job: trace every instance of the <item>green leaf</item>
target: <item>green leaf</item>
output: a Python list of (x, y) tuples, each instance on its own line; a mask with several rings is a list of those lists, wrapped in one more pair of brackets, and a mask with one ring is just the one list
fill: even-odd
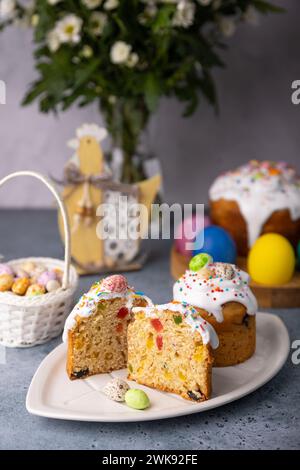
[(283, 8), (272, 4), (263, 0), (253, 0), (253, 6), (262, 13), (264, 14), (271, 13), (283, 13), (287, 11)]
[(145, 101), (148, 108), (150, 112), (154, 112), (157, 107), (159, 99), (162, 93), (162, 90), (161, 85), (159, 80), (154, 74), (150, 73), (149, 73), (145, 81)]

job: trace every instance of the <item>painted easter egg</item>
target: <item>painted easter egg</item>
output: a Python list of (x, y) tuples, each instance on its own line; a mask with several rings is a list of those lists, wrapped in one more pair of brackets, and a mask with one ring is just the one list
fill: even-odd
[[(206, 227), (201, 233), (200, 231), (195, 240), (195, 248), (193, 252), (194, 256), (200, 253), (207, 253), (213, 258), (214, 262), (235, 263), (237, 255), (237, 250), (235, 242), (229, 233), (225, 230), (218, 226), (213, 225)], [(199, 247), (198, 249), (197, 244)]]
[(202, 217), (198, 215), (193, 215), (186, 218), (178, 225), (175, 232), (175, 243), (176, 251), (182, 254), (187, 256), (191, 256), (192, 252), (192, 248), (189, 247), (189, 244), (191, 244), (195, 238), (195, 234), (211, 224), (210, 218), (207, 216)]
[(267, 285), (280, 285), (288, 283), (291, 279), (294, 273), (296, 260), (293, 248), (289, 241), (281, 235), (273, 233), (269, 233), (261, 236), (256, 240), (249, 253), (248, 258), (248, 271), (252, 279), (256, 282)]

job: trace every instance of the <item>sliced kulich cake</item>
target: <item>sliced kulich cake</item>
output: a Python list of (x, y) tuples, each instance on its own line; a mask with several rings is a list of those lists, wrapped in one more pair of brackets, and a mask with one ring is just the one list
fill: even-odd
[(157, 389), (178, 394), (187, 399), (199, 402), (209, 399), (211, 393), (211, 380), (213, 356), (212, 349), (218, 347), (218, 338), (213, 328), (206, 320), (201, 318), (196, 309), (183, 303), (173, 302), (163, 305), (133, 308), (134, 316), (128, 328), (128, 378), (144, 385)]
[(93, 285), (88, 293), (84, 294), (67, 319), (62, 340), (68, 344), (67, 353), (67, 372), (70, 379), (77, 379), (100, 373), (105, 373), (127, 367), (127, 329), (133, 306), (144, 306), (153, 304), (147, 297), (129, 287), (125, 277), (120, 275), (112, 275)]
[(194, 306), (198, 311), (215, 329), (219, 338), (220, 345), (214, 352), (214, 366), (230, 366), (243, 362), (252, 356), (255, 351), (256, 341), (256, 324), (255, 315), (257, 311), (257, 302), (249, 286), (249, 275), (234, 265), (225, 263), (214, 263), (209, 255), (202, 253), (194, 257), (190, 262), (190, 269), (174, 284), (174, 299)]

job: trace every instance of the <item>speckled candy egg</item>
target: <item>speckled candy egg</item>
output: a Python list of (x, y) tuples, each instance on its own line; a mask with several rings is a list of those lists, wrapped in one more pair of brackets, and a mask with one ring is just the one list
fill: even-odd
[(294, 251), (292, 245), (286, 238), (281, 235), (273, 233), (269, 233), (261, 236), (256, 240), (249, 253), (248, 258), (248, 270), (252, 279), (256, 282), (267, 285), (280, 285), (288, 283), (291, 279), (294, 273), (296, 260)]
[(7, 264), (2, 263), (1, 265), (0, 263), (0, 275), (4, 274), (8, 274), (13, 276), (14, 274), (14, 272), (12, 268)]
[(54, 292), (58, 290), (61, 286), (60, 282), (54, 279), (55, 280), (49, 280), (46, 285), (46, 288), (47, 292)]
[(124, 293), (128, 290), (128, 285), (127, 281), (125, 277), (121, 275), (111, 275), (113, 276), (109, 276), (104, 279), (103, 280), (101, 286), (104, 291), (111, 292), (120, 293)]
[(14, 282), (14, 277), (10, 274), (1, 274), (0, 277), (0, 292), (3, 292), (10, 291), (12, 286)]
[(213, 258), (215, 262), (219, 262), (235, 264), (237, 256), (237, 250), (235, 242), (231, 236), (227, 231), (220, 227), (215, 225), (212, 225), (207, 227), (201, 232), (197, 236), (195, 241), (199, 246), (203, 245), (202, 248), (194, 250), (193, 255), (197, 255), (199, 253), (207, 253)]
[(30, 283), (30, 281), (28, 277), (22, 277), (24, 278), (19, 278), (15, 280), (12, 286), (12, 292), (16, 294), (21, 296), (25, 295), (26, 292), (29, 287)]
[(191, 256), (193, 249), (188, 249), (188, 244), (191, 244), (195, 238), (195, 234), (211, 224), (211, 222), (208, 216), (202, 217), (198, 215), (193, 215), (186, 218), (178, 225), (175, 232), (175, 247), (177, 252), (187, 256)]
[(30, 297), (42, 295), (46, 293), (46, 290), (44, 286), (42, 285), (37, 284), (33, 284), (29, 286), (26, 292), (26, 296)]
[(103, 391), (111, 400), (119, 402), (124, 402), (125, 400), (125, 395), (126, 393), (130, 388), (127, 382), (123, 380), (118, 378), (113, 379), (107, 383), (103, 390)]
[(41, 285), (46, 286), (49, 281), (52, 281), (57, 280), (56, 274), (54, 271), (48, 270), (50, 271), (44, 271), (37, 279), (37, 283)]

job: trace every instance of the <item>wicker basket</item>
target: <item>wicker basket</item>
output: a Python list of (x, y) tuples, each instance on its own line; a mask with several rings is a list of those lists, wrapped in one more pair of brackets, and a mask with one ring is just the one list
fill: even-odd
[(31, 261), (44, 264), (49, 268), (60, 268), (63, 272), (62, 287), (57, 291), (34, 297), (18, 296), (10, 292), (0, 293), (0, 344), (9, 347), (28, 347), (44, 343), (60, 334), (63, 328), (65, 320), (71, 309), (73, 300), (74, 293), (77, 287), (78, 279), (77, 273), (74, 267), (70, 265), (70, 232), (66, 210), (59, 194), (53, 186), (49, 179), (37, 173), (28, 171), (24, 171), (11, 174), (0, 180), (0, 186), (10, 179), (21, 176), (30, 176), (36, 178), (44, 183), (53, 194), (58, 204), (63, 218), (65, 237), (65, 257), (64, 261), (50, 258), (30, 258), (13, 260), (8, 263), (10, 266), (15, 267), (27, 261)]

